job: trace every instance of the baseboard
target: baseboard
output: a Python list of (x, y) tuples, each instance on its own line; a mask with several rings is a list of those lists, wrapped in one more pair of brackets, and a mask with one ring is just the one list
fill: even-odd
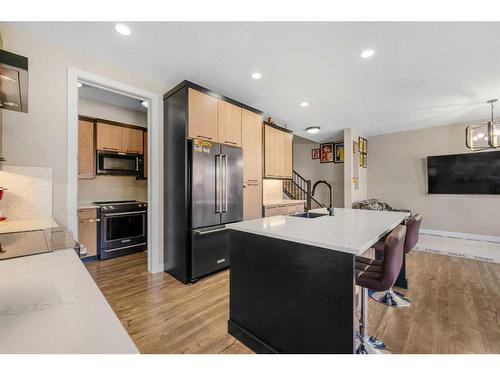
[(420, 229), (420, 233), (430, 235), (442, 237), (453, 238), (476, 241), (482, 241), (487, 242), (496, 243), (500, 244), (500, 236), (494, 236), (482, 235), (467, 233), (453, 232), (445, 231), (441, 231), (426, 229)]

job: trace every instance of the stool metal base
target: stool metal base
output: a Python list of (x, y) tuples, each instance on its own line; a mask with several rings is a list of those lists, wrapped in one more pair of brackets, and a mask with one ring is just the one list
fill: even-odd
[(392, 354), (386, 347), (384, 343), (375, 337), (371, 336), (365, 339), (363, 337), (359, 337), (360, 343), (356, 352), (356, 354)]
[(371, 298), (372, 298), (378, 302), (386, 305), (391, 307), (402, 308), (408, 307), (411, 305), (411, 301), (401, 293), (394, 291), (393, 292), (392, 288), (386, 291), (377, 292), (370, 290), (369, 294)]

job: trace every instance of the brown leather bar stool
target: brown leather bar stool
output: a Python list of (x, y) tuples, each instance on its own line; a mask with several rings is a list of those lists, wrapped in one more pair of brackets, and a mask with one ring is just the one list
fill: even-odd
[[(391, 307), (403, 308), (411, 305), (411, 301), (401, 293), (393, 290), (392, 287), (385, 291), (369, 291), (369, 295), (378, 302)], [(404, 254), (408, 254), (416, 245), (418, 243), (420, 226), (423, 218), (422, 214), (416, 214), (409, 219), (406, 224), (407, 229), (404, 247)], [(384, 252), (384, 242), (379, 242), (372, 246), (377, 251)], [(358, 261), (368, 263), (375, 265), (378, 264), (382, 261), (375, 261), (368, 258), (363, 258)]]
[(390, 354), (383, 342), (376, 338), (368, 335), (368, 329), (367, 325), (368, 319), (368, 289), (379, 291), (385, 291), (391, 288), (396, 280), (402, 266), (403, 258), (403, 249), (406, 232), (406, 227), (402, 225), (398, 225), (386, 238), (384, 245), (384, 259), (376, 264), (369, 264), (365, 263), (368, 258), (356, 257), (356, 284), (362, 288), (361, 316), (358, 335), (360, 343), (357, 353), (362, 354)]

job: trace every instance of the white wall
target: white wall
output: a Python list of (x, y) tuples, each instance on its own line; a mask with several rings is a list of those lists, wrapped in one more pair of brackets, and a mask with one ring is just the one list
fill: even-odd
[(368, 175), (368, 194), (370, 198), (380, 198), (396, 208), (407, 208), (422, 214), (424, 218), (422, 225), (424, 229), (495, 236), (500, 236), (500, 196), (488, 195), (426, 195), (426, 171), (425, 160), (427, 156), (473, 152), (465, 147), (465, 124), (456, 124), (439, 127), (381, 135), (368, 138), (368, 162), (369, 166)]
[(4, 156), (11, 165), (40, 166), (53, 168), (54, 183), (53, 192), (53, 214), (55, 219), (62, 223), (66, 223), (66, 195), (67, 103), (67, 71), (69, 66), (162, 95), (170, 86), (139, 75), (140, 69), (135, 72), (131, 72), (105, 62), (94, 59), (84, 51), (65, 48), (50, 43), (31, 35), (0, 24), (0, 31), (2, 35), (4, 49), (28, 57), (29, 61), (29, 114), (10, 111), (4, 111), (3, 116), (3, 149)]
[(109, 120), (131, 125), (139, 126), (147, 128), (147, 113), (134, 110), (114, 105), (80, 97), (78, 101), (78, 109), (79, 115)]
[[(312, 184), (319, 180), (325, 180), (332, 185), (334, 193), (334, 207), (344, 207), (344, 179), (343, 175), (344, 171), (344, 164), (326, 163), (320, 163), (320, 159), (312, 160), (311, 155), (311, 149), (320, 147), (320, 145), (304, 138), (294, 136), (293, 149), (293, 169), (303, 177), (307, 179), (311, 180)], [(315, 197), (320, 202), (326, 205), (329, 205), (329, 192), (325, 185), (318, 187)], [(340, 138), (335, 141), (342, 141)]]

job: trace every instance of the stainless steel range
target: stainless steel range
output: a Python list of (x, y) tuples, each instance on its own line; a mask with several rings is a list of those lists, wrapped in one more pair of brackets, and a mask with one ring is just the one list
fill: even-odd
[(135, 201), (102, 201), (94, 203), (100, 206), (100, 220), (99, 247), (98, 256), (100, 260), (147, 250), (147, 203)]

